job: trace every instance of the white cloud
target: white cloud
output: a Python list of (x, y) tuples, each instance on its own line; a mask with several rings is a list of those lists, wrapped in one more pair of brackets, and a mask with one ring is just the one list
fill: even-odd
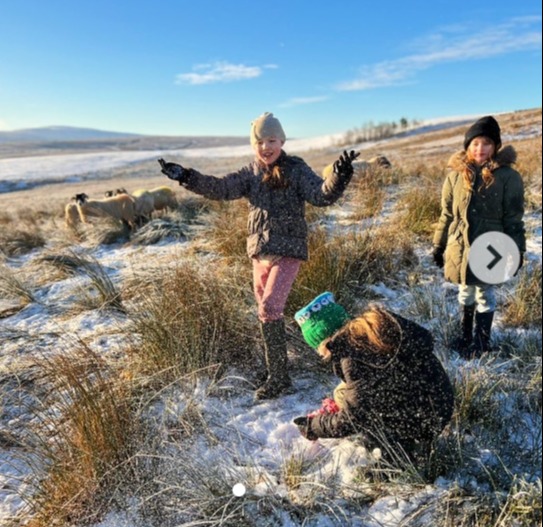
[(194, 67), (192, 73), (187, 73), (177, 74), (175, 84), (183, 84), (196, 85), (231, 82), (256, 78), (263, 74), (264, 69), (270, 69), (278, 67), (272, 64), (261, 66), (248, 66), (241, 64), (231, 64), (227, 62), (216, 62), (211, 64), (201, 64)]
[(302, 105), (312, 104), (322, 102), (327, 100), (330, 98), (327, 96), (316, 96), (312, 97), (304, 97), (292, 98), (279, 105), (279, 106), (284, 108)]
[(490, 27), (486, 29), (480, 28), (453, 26), (431, 35), (416, 44), (421, 50), (405, 57), (362, 67), (356, 79), (338, 84), (335, 88), (340, 91), (364, 90), (380, 87), (404, 84), (414, 77), (416, 73), (442, 63), (475, 60), (526, 50), (541, 50), (541, 17), (525, 17), (514, 19), (507, 23)]

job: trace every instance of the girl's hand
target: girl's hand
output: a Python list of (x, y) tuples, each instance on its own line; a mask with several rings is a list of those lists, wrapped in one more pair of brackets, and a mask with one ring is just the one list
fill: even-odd
[(302, 436), (311, 441), (314, 441), (318, 439), (318, 437), (314, 435), (310, 428), (311, 421), (311, 417), (302, 416), (294, 419), (293, 421), (297, 426)]
[(173, 163), (168, 163), (164, 161), (161, 157), (158, 161), (162, 169), (161, 172), (171, 179), (179, 182), (180, 183), (185, 182), (188, 176), (188, 173), (186, 169), (180, 165)]
[(335, 174), (337, 174), (341, 179), (345, 179), (350, 180), (353, 174), (353, 168), (352, 163), (360, 154), (360, 152), (356, 152), (353, 150), (349, 152), (345, 151), (333, 165)]
[(443, 268), (444, 266), (444, 249), (440, 247), (436, 246), (437, 247), (434, 247), (432, 255), (434, 262), (438, 268)]

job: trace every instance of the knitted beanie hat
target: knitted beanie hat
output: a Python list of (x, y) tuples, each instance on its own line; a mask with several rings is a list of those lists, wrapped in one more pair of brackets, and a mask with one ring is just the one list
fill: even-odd
[(494, 117), (490, 116), (485, 116), (477, 121), (469, 128), (465, 134), (464, 143), (464, 150), (468, 149), (469, 145), (473, 139), (479, 136), (485, 136), (491, 139), (494, 143), (497, 151), (501, 146), (500, 126)]
[(268, 137), (274, 137), (278, 138), (284, 142), (287, 139), (279, 120), (270, 112), (266, 112), (251, 122), (251, 129), (250, 140), (252, 145), (256, 144), (258, 141)]
[(343, 307), (336, 303), (332, 292), (325, 292), (316, 297), (313, 301), (303, 308), (296, 312), (295, 317), (296, 322), (300, 325), (303, 336), (309, 346), (316, 349), (324, 340), (330, 337), (346, 323), (351, 318)]

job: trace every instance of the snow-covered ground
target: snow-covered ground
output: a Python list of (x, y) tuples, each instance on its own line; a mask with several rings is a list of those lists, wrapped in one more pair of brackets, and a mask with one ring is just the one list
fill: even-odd
[[(321, 458), (327, 461), (319, 464), (319, 479), (328, 475), (339, 485), (347, 486), (353, 477), (355, 468), (371, 462), (371, 457), (361, 444), (349, 439), (309, 442), (301, 437), (292, 419), (316, 409), (338, 380), (331, 376), (317, 384), (310, 373), (301, 373), (294, 380), (296, 390), (293, 394), (259, 404), (253, 404), (251, 386), (236, 377), (227, 378), (215, 392), (205, 394), (207, 387), (204, 383), (199, 387), (203, 409), (210, 426), (220, 421), (221, 426), (214, 429), (219, 441), (215, 449), (193, 447), (193, 455), (207, 456), (210, 465), (215, 460), (233, 459), (231, 452), (234, 442), (239, 454), (231, 468), (232, 499), (241, 499), (236, 494), (286, 496), (287, 489), (276, 477), (286, 452), (300, 452), (306, 459)], [(0, 372), (16, 371), (22, 361), (37, 354), (45, 356), (65, 348), (66, 341), (72, 338), (83, 338), (97, 353), (116, 356), (123, 348), (128, 323), (122, 316), (109, 314), (105, 311), (85, 311), (73, 317), (66, 317), (56, 306), (69, 300), (72, 294), (84, 285), (85, 277), (71, 277), (39, 288), (36, 300), (17, 313), (0, 321)], [(50, 178), (54, 175), (65, 178), (162, 156), (165, 151), (108, 153), (5, 160), (0, 161), (0, 182), (18, 179), (22, 182)], [(108, 271), (115, 283), (134, 275), (152, 261), (167, 266), (182, 260), (190, 249), (190, 242), (167, 240), (155, 245), (101, 247), (92, 254)], [(439, 481), (420, 489), (416, 495), (381, 498), (371, 505), (363, 518), (345, 518), (345, 525), (364, 527), (397, 527), (410, 512), (431, 499), (436, 500), (451, 482)], [(25, 452), (18, 452), (16, 446), (2, 444), (0, 435), (0, 526), (22, 513), (25, 505), (20, 497), (28, 470), (21, 460)], [(176, 412), (186, 406), (186, 396), (173, 390), (165, 394), (151, 412), (159, 422), (175, 418)], [(135, 508), (121, 512), (113, 512), (95, 527), (145, 527)], [(541, 265), (541, 213), (529, 217), (529, 259)], [(3, 416), (8, 429), (17, 429), (30, 417), (7, 396), (3, 400)], [(390, 309), (401, 311), (406, 308), (405, 291), (376, 285), (374, 291)], [(337, 138), (329, 136), (288, 145), (290, 151), (331, 146)], [(427, 248), (418, 248), (421, 259), (421, 279), (434, 281)], [(303, 525), (324, 527), (335, 525), (332, 515), (323, 514)], [(37, 255), (31, 254), (10, 260), (9, 265), (17, 269)], [(206, 149), (205, 155), (233, 155), (233, 147), (225, 149)], [(258, 479), (246, 472), (248, 466), (260, 466)], [(202, 151), (183, 150), (183, 156), (202, 156)], [(185, 444), (172, 447), (172, 456), (186, 449)], [(247, 147), (238, 147), (239, 155), (248, 155), (251, 149)], [(459, 366), (452, 360), (445, 366), (452, 372)], [(284, 526), (302, 525), (285, 517)], [(437, 283), (437, 289), (448, 286)]]

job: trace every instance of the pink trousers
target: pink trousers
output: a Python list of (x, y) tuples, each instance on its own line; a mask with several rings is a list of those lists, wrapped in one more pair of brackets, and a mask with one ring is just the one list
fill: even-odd
[(253, 276), (254, 292), (257, 304), (258, 312), (258, 317), (261, 322), (269, 322), (283, 318), (284, 309), (292, 286), (300, 268), (302, 261), (297, 259), (286, 257), (273, 257), (269, 258), (253, 258)]

